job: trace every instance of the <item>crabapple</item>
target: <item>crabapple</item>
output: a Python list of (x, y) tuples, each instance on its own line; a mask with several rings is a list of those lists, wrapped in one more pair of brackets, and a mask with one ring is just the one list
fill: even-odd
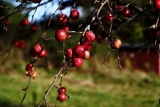
[(85, 32), (84, 36), (85, 40), (90, 41), (88, 42), (93, 42), (95, 39), (95, 33), (94, 35), (93, 31), (89, 30)]
[(67, 35), (66, 34), (65, 30), (61, 29), (58, 29), (55, 34), (55, 39), (62, 42), (65, 40)]
[(80, 44), (76, 45), (76, 47), (74, 49), (74, 54), (78, 57), (83, 57), (84, 55), (84, 53), (85, 49), (83, 45), (78, 45)]
[(10, 21), (9, 20), (5, 20), (5, 24), (6, 26), (10, 25)]
[(32, 31), (36, 31), (38, 28), (38, 26), (36, 25), (32, 25), (31, 28)]
[(80, 67), (81, 66), (83, 62), (82, 58), (78, 57), (74, 57), (76, 58), (73, 58), (73, 65), (76, 67)]
[(41, 52), (41, 53), (38, 54), (38, 57), (41, 58), (45, 57), (47, 55), (47, 51), (43, 49)]
[(70, 16), (72, 20), (77, 20), (78, 19), (80, 15), (78, 11), (79, 10), (72, 10)]
[(113, 20), (113, 15), (111, 13), (107, 13), (108, 14), (104, 17), (108, 20), (111, 21)]
[(66, 96), (64, 93), (60, 93), (60, 95), (59, 93), (57, 99), (61, 102), (65, 101), (67, 97)]
[(156, 9), (160, 9), (160, 0), (155, 0), (154, 3)]
[(38, 42), (33, 48), (35, 53), (38, 54), (40, 54), (42, 51), (42, 47)]
[(34, 48), (31, 48), (29, 52), (30, 54), (30, 56), (35, 57), (36, 57), (37, 54), (35, 53)]
[(31, 68), (35, 66), (31, 63), (29, 63), (28, 65), (27, 63), (25, 70), (28, 71), (32, 70), (33, 69)]
[(28, 19), (23, 19), (20, 23), (21, 27), (25, 27), (30, 25), (30, 21), (29, 23)]
[(68, 21), (68, 16), (67, 18), (66, 14), (60, 14), (58, 18), (59, 22), (63, 23), (61, 24), (66, 24)]
[(62, 93), (65, 94), (66, 92), (66, 88), (64, 87), (60, 87), (58, 90), (59, 95), (60, 94)]
[(67, 59), (71, 59), (73, 56), (73, 50), (70, 48), (66, 50), (65, 55)]
[(92, 46), (92, 43), (88, 41), (85, 40), (81, 42), (81, 45), (83, 45), (86, 51), (87, 49), (88, 51), (91, 50)]
[(21, 44), (17, 41), (15, 41), (14, 44), (15, 47), (19, 47), (20, 45)]

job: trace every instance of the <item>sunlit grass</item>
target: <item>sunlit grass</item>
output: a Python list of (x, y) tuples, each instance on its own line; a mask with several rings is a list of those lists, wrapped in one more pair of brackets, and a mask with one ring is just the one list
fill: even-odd
[[(57, 101), (57, 106), (64, 107), (158, 107), (160, 96), (160, 80), (158, 75), (152, 74), (148, 74), (141, 72), (136, 71), (132, 72), (127, 70), (119, 71), (118, 69), (110, 70), (110, 71), (102, 69), (104, 72), (100, 71), (94, 75), (90, 73), (78, 71), (76, 72), (77, 68), (71, 70), (64, 76), (62, 85), (67, 88), (67, 94), (71, 97), (64, 102)], [(5, 105), (5, 107), (9, 107), (16, 106), (20, 103), (24, 94), (25, 93), (21, 90), (26, 87), (29, 78), (23, 78), (22, 74), (12, 72), (8, 74), (0, 74), (0, 85), (1, 83), (0, 92), (0, 105)], [(44, 93), (48, 88), (52, 82), (54, 75), (57, 71), (53, 71), (53, 73), (45, 73), (43, 69), (37, 69), (38, 74), (36, 78), (32, 80), (26, 97), (21, 107), (34, 107), (40, 102), (43, 97)], [(47, 98), (47, 101), (50, 107), (54, 106), (55, 104), (57, 94), (57, 90), (54, 86)]]

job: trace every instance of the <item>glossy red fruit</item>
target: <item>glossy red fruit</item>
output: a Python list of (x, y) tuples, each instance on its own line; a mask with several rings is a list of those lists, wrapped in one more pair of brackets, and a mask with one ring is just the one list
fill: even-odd
[(80, 67), (81, 66), (83, 62), (82, 58), (76, 57), (74, 58), (73, 59), (73, 66), (78, 67)]
[(131, 17), (132, 15), (129, 9), (130, 8), (125, 7), (127, 8), (124, 8), (123, 15), (126, 17)]
[(31, 57), (36, 57), (37, 55), (34, 50), (34, 48), (31, 48), (29, 52)]
[(66, 92), (66, 88), (64, 87), (60, 87), (58, 90), (59, 95), (60, 94), (62, 93), (65, 94)]
[(20, 44), (19, 48), (24, 49), (25, 48), (25, 44)]
[(70, 16), (72, 20), (77, 20), (78, 19), (80, 15), (78, 10), (72, 10)]
[(113, 44), (115, 49), (119, 49), (121, 45), (121, 40), (120, 39), (116, 39)]
[(39, 3), (43, 0), (30, 0), (34, 3)]
[(5, 25), (8, 26), (10, 25), (10, 21), (9, 20), (5, 20)]
[(90, 58), (90, 52), (89, 51), (85, 51), (84, 57), (82, 58), (86, 59)]
[(39, 55), (38, 53), (38, 57), (41, 58), (46, 57), (47, 53), (47, 51), (43, 49)]
[(92, 43), (88, 41), (82, 41), (81, 44), (82, 45), (84, 46), (85, 50), (89, 50), (87, 51), (91, 50), (92, 46)]
[(33, 48), (35, 53), (38, 54), (40, 54), (42, 51), (42, 46), (41, 45), (37, 43)]
[(20, 22), (21, 27), (25, 27), (30, 25), (30, 21), (29, 23), (28, 19), (25, 19)]
[(15, 47), (19, 47), (20, 45), (21, 44), (17, 41), (15, 41), (14, 44)]
[(71, 59), (73, 56), (73, 50), (70, 48), (66, 50), (65, 55), (67, 59)]
[(107, 20), (112, 21), (113, 19), (113, 15), (111, 13), (107, 13), (105, 17)]
[(155, 7), (156, 9), (160, 9), (160, 0), (156, 0), (154, 1)]
[(61, 29), (58, 29), (55, 34), (55, 39), (62, 42), (65, 40), (67, 35), (66, 34), (65, 30)]
[(59, 93), (57, 98), (60, 102), (64, 102), (66, 99), (67, 98), (65, 94), (61, 93), (60, 95)]
[(83, 45), (76, 45), (76, 47), (74, 49), (74, 53), (76, 56), (77, 57), (83, 57), (84, 55), (85, 49)]
[(58, 18), (59, 22), (63, 23), (61, 24), (66, 24), (68, 21), (68, 16), (67, 18), (66, 14), (60, 14)]
[(31, 63), (29, 63), (28, 65), (27, 63), (25, 70), (28, 71), (32, 70), (33, 69), (31, 68), (35, 66)]
[(93, 31), (89, 30), (85, 32), (84, 37), (86, 41), (93, 42), (95, 39), (95, 33), (94, 35)]
[(69, 27), (67, 26), (63, 26), (62, 29), (67, 33), (69, 31)]
[(117, 11), (122, 12), (124, 11), (124, 6), (120, 5), (117, 6)]
[(32, 25), (31, 28), (32, 31), (36, 31), (38, 28), (38, 26), (36, 25)]

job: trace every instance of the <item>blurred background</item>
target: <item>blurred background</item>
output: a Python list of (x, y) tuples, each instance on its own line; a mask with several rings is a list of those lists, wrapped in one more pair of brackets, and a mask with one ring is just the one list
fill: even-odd
[[(91, 56), (88, 60), (84, 60), (82, 66), (78, 68), (68, 68), (67, 74), (63, 78), (62, 86), (67, 87), (67, 94), (71, 97), (62, 103), (57, 101), (57, 107), (133, 107), (159, 107), (160, 91), (159, 92), (160, 85), (160, 81), (159, 77), (160, 73), (160, 59), (158, 53), (158, 45), (154, 43), (157, 40), (156, 31), (152, 29), (146, 29), (156, 23), (158, 15), (158, 11), (156, 11), (153, 5), (148, 2), (150, 1), (138, 0), (140, 1), (135, 1), (129, 5), (131, 16), (129, 17), (124, 17), (123, 15), (116, 13), (115, 17), (118, 17), (121, 21), (114, 19), (111, 36), (114, 38), (119, 38), (122, 42), (121, 48), (117, 50), (117, 53), (120, 58), (120, 65), (122, 66), (122, 70), (120, 72), (118, 61), (115, 52), (108, 48), (108, 41), (105, 45), (102, 33), (96, 21), (92, 28), (96, 35), (96, 40), (93, 44), (91, 52)], [(21, 101), (25, 92), (21, 90), (27, 86), (29, 78), (24, 78), (25, 66), (34, 59), (29, 55), (29, 51), (32, 45), (40, 39), (51, 16), (58, 6), (59, 1), (55, 0), (42, 0), (41, 4), (37, 9), (34, 15), (35, 9), (32, 9), (38, 5), (28, 1), (18, 12), (15, 7), (19, 6), (20, 2), (6, 0), (2, 0), (0, 3), (0, 19), (5, 19), (0, 21), (0, 72), (0, 81), (1, 85), (0, 90), (0, 107), (16, 107)], [(63, 61), (62, 53), (56, 51), (62, 50), (62, 43), (54, 40), (43, 41), (43, 46), (47, 51), (47, 57), (40, 59), (39, 57), (34, 65), (37, 75), (35, 79), (31, 81), (26, 97), (21, 107), (35, 107), (43, 97), (44, 93), (48, 88), (52, 82), (55, 74), (59, 71)], [(80, 13), (80, 18), (75, 21), (70, 20), (68, 24), (71, 30), (75, 30), (84, 18), (86, 18), (92, 11), (98, 7), (98, 5), (94, 5), (92, 0), (88, 2), (82, 0), (77, 2), (76, 8)], [(55, 30), (62, 25), (56, 20), (60, 12), (57, 12), (53, 18), (46, 34), (48, 38), (53, 38), (55, 34)], [(65, 40), (65, 48), (74, 48), (82, 34), (72, 34), (72, 38)], [(54, 106), (57, 95), (57, 89), (53, 88), (46, 99), (50, 107)], [(62, 12), (68, 16), (74, 0), (64, 0)], [(19, 23), (25, 18), (29, 18), (27, 19), (32, 22), (30, 27), (26, 28), (18, 28)], [(27, 45), (23, 50), (14, 46), (14, 41), (24, 40)], [(133, 1), (129, 0), (115, 0), (117, 4), (125, 5)], [(105, 28), (109, 30), (110, 26), (110, 22), (103, 20)], [(11, 24), (8, 26), (4, 26), (4, 21), (9, 19)], [(103, 14), (109, 11), (107, 5), (103, 10), (101, 14)], [(32, 24), (37, 26), (37, 30), (33, 31), (31, 28)], [(105, 65), (104, 62), (105, 58), (109, 51), (110, 55), (107, 59)], [(15, 9), (16, 11), (11, 15), (7, 15)], [(78, 30), (83, 32), (84, 27)], [(57, 86), (59, 85), (60, 79), (58, 79)], [(115, 3), (112, 0), (111, 3)]]

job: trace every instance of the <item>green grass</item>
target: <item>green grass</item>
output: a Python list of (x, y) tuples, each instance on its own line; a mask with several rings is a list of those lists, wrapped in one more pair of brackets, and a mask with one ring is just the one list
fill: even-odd
[[(60, 107), (159, 107), (160, 91), (160, 79), (158, 75), (152, 74), (146, 74), (142, 72), (132, 71), (125, 70), (122, 72), (118, 70), (108, 71), (104, 73), (98, 73), (94, 75), (93, 74), (77, 71), (79, 72), (75, 72), (76, 69), (73, 69), (64, 76), (63, 80), (63, 84), (67, 89), (67, 94), (71, 97), (64, 102), (57, 101), (57, 106)], [(3, 107), (13, 107), (18, 105), (22, 99), (24, 92), (21, 90), (26, 87), (29, 78), (23, 78), (23, 74), (21, 74), (14, 72), (7, 74), (0, 74), (0, 85), (1, 83), (0, 92), (0, 105), (3, 105)], [(54, 73), (46, 73), (40, 69), (36, 78), (32, 80), (27, 94), (25, 99), (21, 107), (34, 107), (40, 102), (43, 97), (44, 93), (52, 82)], [(57, 94), (57, 90), (54, 86), (47, 98), (47, 102), (49, 105), (49, 107), (53, 107), (54, 106)], [(57, 71), (52, 71), (55, 72)]]

